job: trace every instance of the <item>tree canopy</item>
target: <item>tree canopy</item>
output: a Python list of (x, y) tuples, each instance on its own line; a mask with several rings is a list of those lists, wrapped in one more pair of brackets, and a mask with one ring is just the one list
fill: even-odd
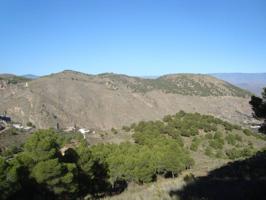
[(252, 96), (250, 102), (249, 102), (251, 105), (254, 112), (254, 116), (257, 118), (265, 120), (264, 121), (259, 131), (262, 132), (266, 134), (266, 88), (264, 88), (262, 92), (262, 98), (256, 96)]

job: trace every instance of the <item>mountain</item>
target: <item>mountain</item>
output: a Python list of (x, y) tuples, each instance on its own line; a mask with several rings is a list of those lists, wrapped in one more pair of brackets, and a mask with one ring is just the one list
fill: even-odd
[(0, 89), (4, 89), (11, 85), (16, 85), (22, 83), (24, 83), (30, 81), (30, 79), (20, 76), (18, 76), (11, 74), (0, 74)]
[(21, 76), (24, 77), (28, 79), (36, 79), (40, 77), (32, 74), (26, 74)]
[(6, 111), (14, 120), (25, 124), (30, 121), (39, 128), (56, 127), (58, 123), (60, 127), (64, 128), (76, 125), (80, 127), (103, 129), (109, 129), (113, 127), (118, 127), (142, 120), (150, 120), (159, 119), (167, 114), (173, 114), (181, 110), (189, 112), (198, 112), (207, 114), (211, 114), (224, 119), (239, 123), (249, 119), (252, 112), (248, 103), (250, 95), (250, 93), (235, 86), (211, 76), (198, 74), (175, 74), (162, 76), (156, 79), (147, 79), (110, 73), (106, 73), (97, 75), (91, 75), (67, 70), (59, 73), (41, 77), (35, 80), (31, 80), (26, 84), (22, 83), (8, 86), (0, 91), (0, 113)]
[(239, 87), (247, 90), (259, 96), (261, 95), (261, 92), (264, 87), (266, 87), (266, 73), (218, 73), (214, 74), (209, 74), (215, 77), (226, 81)]

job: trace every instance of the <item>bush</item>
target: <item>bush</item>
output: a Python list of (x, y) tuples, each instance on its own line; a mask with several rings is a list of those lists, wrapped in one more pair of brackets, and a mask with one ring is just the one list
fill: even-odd
[(27, 124), (26, 125), (30, 127), (31, 127), (35, 126), (31, 123), (33, 122), (27, 122)]
[(190, 150), (195, 151), (197, 151), (201, 141), (199, 138), (195, 137), (196, 138), (193, 138), (190, 148)]
[(114, 128), (112, 128), (111, 131), (112, 133), (117, 134), (119, 132)]
[(222, 149), (224, 144), (224, 140), (220, 138), (216, 139), (213, 139), (209, 141), (210, 148), (211, 147), (215, 149)]
[(243, 131), (245, 135), (250, 136), (252, 135), (252, 131), (248, 129), (244, 129)]
[(131, 131), (130, 130), (130, 127), (126, 126), (123, 126), (122, 129), (127, 132)]
[(240, 149), (233, 148), (228, 150), (227, 149), (226, 154), (229, 159), (235, 160), (233, 159), (238, 159), (244, 157), (248, 157), (252, 155), (253, 155), (253, 151), (249, 148), (246, 148)]
[(212, 139), (213, 137), (214, 136), (210, 133), (207, 133), (205, 136), (206, 139)]
[(212, 148), (209, 146), (205, 149), (205, 155), (210, 156), (208, 157), (213, 157), (214, 156)]
[(237, 141), (236, 137), (234, 137), (236, 136), (232, 134), (228, 134), (225, 139), (226, 139), (227, 143), (231, 145), (236, 145)]

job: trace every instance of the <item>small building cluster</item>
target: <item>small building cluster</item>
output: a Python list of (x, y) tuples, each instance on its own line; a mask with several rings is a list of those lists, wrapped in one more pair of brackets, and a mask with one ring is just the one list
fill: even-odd
[(28, 126), (23, 126), (20, 124), (12, 124), (13, 127), (17, 129), (22, 130), (28, 131), (32, 129), (32, 127)]
[(70, 126), (72, 127), (68, 127), (63, 131), (68, 132), (76, 131), (80, 133), (81, 133), (84, 139), (86, 139), (86, 134), (90, 133), (95, 134), (95, 131), (89, 130), (91, 129), (79, 128), (79, 129), (76, 127), (74, 127)]

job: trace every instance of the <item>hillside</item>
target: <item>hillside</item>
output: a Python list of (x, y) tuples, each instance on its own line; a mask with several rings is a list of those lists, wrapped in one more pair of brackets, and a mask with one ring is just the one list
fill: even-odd
[(90, 128), (109, 129), (113, 127), (118, 127), (142, 120), (147, 120), (158, 119), (167, 114), (173, 114), (181, 110), (189, 112), (196, 112), (214, 115), (221, 118), (239, 123), (249, 119), (251, 116), (251, 110), (248, 104), (250, 93), (236, 87), (228, 83), (207, 75), (187, 74), (179, 74), (162, 76), (156, 79), (146, 79), (109, 73), (94, 75), (90, 75), (72, 71), (63, 71), (63, 72), (46, 76), (24, 83), (14, 85), (1, 90), (0, 107), (0, 113), (7, 111), (14, 121), (26, 123), (31, 122), (40, 128), (56, 127), (57, 123), (63, 128), (76, 125), (80, 127)]

